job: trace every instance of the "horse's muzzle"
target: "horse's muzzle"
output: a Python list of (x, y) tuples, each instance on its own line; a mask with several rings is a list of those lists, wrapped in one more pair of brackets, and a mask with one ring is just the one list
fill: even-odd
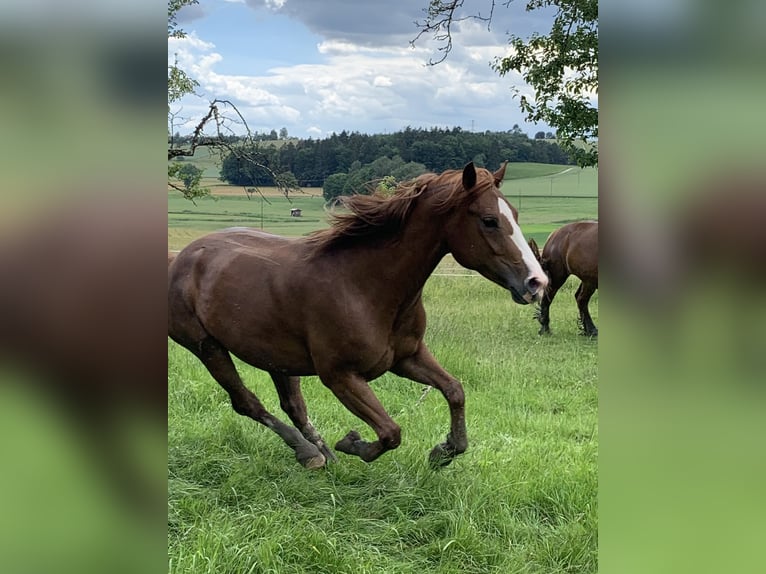
[(544, 293), (548, 286), (549, 281), (545, 274), (539, 275), (532, 274), (525, 280), (524, 284), (526, 291), (523, 298), (529, 303), (539, 303), (542, 299)]
[(526, 305), (532, 302), (532, 296), (529, 292), (522, 295), (515, 289), (513, 287), (509, 287), (509, 290), (513, 299), (516, 304)]

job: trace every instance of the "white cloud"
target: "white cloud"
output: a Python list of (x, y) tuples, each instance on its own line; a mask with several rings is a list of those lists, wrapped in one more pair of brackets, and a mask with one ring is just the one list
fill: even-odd
[[(479, 23), (463, 22), (455, 31), (455, 44), (449, 59), (437, 66), (424, 65), (435, 54), (430, 41), (419, 42), (413, 50), (406, 42), (363, 43), (338, 37), (329, 37), (316, 45), (312, 60), (320, 55), (320, 62), (275, 66), (257, 75), (229, 74), (221, 72), (227, 62), (214, 43), (203, 40), (193, 33), (184, 39), (169, 41), (169, 53), (178, 53), (179, 62), (200, 84), (200, 95), (208, 101), (216, 98), (231, 100), (245, 117), (251, 129), (265, 132), (285, 125), (292, 135), (313, 136), (345, 130), (378, 133), (397, 130), (405, 127), (460, 126), (467, 129), (473, 126), (478, 130), (507, 130), (514, 124), (524, 125), (524, 120), (512, 92), (513, 85), (525, 88), (519, 75), (511, 72), (501, 79), (489, 65), (493, 59), (507, 54), (507, 47), (497, 34), (490, 34)], [(274, 0), (270, 5), (291, 6), (291, 2)]]
[(191, 52), (198, 51), (202, 52), (211, 50), (215, 48), (215, 44), (201, 39), (197, 36), (196, 32), (192, 32), (181, 38), (168, 38), (168, 53), (170, 54), (179, 51)]
[(350, 42), (335, 40), (322, 41), (316, 46), (320, 54), (331, 55), (340, 55), (353, 53), (357, 53), (363, 50), (363, 47), (357, 45)]

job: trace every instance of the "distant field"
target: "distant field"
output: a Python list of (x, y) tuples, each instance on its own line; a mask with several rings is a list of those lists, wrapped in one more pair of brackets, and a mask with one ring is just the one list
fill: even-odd
[[(598, 193), (598, 170), (594, 168), (580, 168), (576, 166), (562, 166), (543, 164), (509, 164), (502, 188), (503, 193), (510, 198), (520, 195), (596, 197)], [(516, 170), (528, 174), (522, 177), (509, 177), (508, 173)]]
[[(545, 164), (525, 162), (509, 162), (506, 167), (505, 180), (510, 180), (549, 176), (558, 174), (571, 168), (573, 166), (568, 166), (552, 164)], [(488, 166), (489, 169), (495, 169), (499, 166)]]
[[(289, 236), (301, 236), (328, 225), (320, 188), (304, 188), (302, 193), (292, 193), (288, 201), (276, 188), (260, 188), (266, 199), (257, 194), (248, 196), (243, 187), (226, 185), (213, 177), (206, 180), (214, 197), (198, 200), (196, 206), (176, 192), (168, 192), (168, 249), (180, 249), (194, 239), (212, 231), (232, 226), (251, 226), (272, 233)], [(506, 177), (501, 189), (509, 200), (519, 211), (519, 218), (526, 237), (534, 238), (541, 246), (550, 232), (566, 222), (598, 217), (598, 170), (591, 168), (586, 169), (570, 166), (519, 163), (509, 165), (506, 172), (511, 178)], [(290, 217), (290, 208), (301, 208), (302, 217)], [(516, 177), (526, 173), (528, 177)]]
[[(208, 147), (196, 148), (193, 158), (183, 159), (184, 162), (191, 163), (204, 170), (203, 177), (221, 183), (218, 179), (219, 174), (220, 164), (218, 155), (211, 151)], [(296, 143), (297, 139), (289, 140), (279, 140), (275, 141), (261, 142), (262, 145), (267, 145), (278, 148), (292, 141)]]

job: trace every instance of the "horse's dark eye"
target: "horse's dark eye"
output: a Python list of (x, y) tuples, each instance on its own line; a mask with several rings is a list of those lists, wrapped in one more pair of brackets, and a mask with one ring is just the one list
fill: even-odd
[(482, 221), (483, 225), (487, 228), (491, 228), (493, 229), (498, 227), (498, 222), (497, 218), (493, 217), (482, 217)]

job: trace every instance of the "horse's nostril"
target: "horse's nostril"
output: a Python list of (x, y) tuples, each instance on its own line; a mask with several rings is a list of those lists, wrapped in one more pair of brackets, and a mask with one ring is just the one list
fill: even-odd
[(526, 285), (527, 290), (533, 293), (537, 291), (540, 286), (540, 282), (537, 278), (533, 277), (529, 277), (525, 282), (525, 287)]

